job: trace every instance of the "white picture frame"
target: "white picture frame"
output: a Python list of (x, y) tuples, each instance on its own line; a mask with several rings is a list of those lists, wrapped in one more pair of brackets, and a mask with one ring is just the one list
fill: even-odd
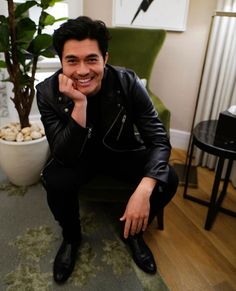
[[(113, 10), (112, 25), (114, 26), (144, 28), (154, 28), (163, 29), (171, 31), (185, 31), (186, 29), (188, 12), (189, 4), (189, 0), (127, 0), (113, 0)], [(145, 9), (145, 2), (146, 4), (146, 12), (142, 9), (138, 10), (142, 4)], [(136, 17), (132, 23), (132, 21), (136, 13), (138, 13)]]

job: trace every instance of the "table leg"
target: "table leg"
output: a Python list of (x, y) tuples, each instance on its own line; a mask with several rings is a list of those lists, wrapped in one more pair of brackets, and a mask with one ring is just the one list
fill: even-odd
[(219, 159), (216, 172), (213, 186), (211, 195), (209, 207), (206, 221), (205, 225), (205, 229), (209, 231), (211, 227), (216, 213), (216, 202), (218, 191), (222, 173), (224, 162), (225, 159), (223, 158), (219, 158)]
[(222, 192), (221, 192), (216, 204), (216, 210), (217, 212), (220, 207), (221, 209), (221, 205), (227, 192), (227, 189), (229, 181), (230, 174), (232, 169), (233, 161), (234, 160), (229, 160), (227, 167), (226, 174), (224, 180), (223, 189), (222, 187)]
[(183, 196), (185, 199), (187, 196), (187, 191), (189, 179), (189, 174), (191, 166), (193, 153), (194, 147), (194, 142), (192, 141), (190, 153), (188, 162), (186, 174), (185, 178), (185, 182)]

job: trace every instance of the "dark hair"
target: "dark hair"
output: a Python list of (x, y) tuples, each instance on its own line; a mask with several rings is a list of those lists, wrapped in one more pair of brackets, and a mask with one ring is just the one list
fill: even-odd
[(81, 16), (75, 19), (70, 19), (66, 22), (61, 25), (58, 29), (54, 31), (53, 38), (53, 45), (60, 59), (62, 58), (62, 53), (64, 44), (67, 40), (74, 39), (80, 41), (88, 38), (93, 40), (97, 40), (99, 48), (101, 52), (104, 59), (107, 51), (108, 51), (108, 40), (110, 39), (108, 30), (104, 22), (99, 20), (93, 20), (86, 16)]

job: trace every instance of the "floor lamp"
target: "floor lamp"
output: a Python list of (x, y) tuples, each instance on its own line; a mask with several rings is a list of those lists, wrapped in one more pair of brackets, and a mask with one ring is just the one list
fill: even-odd
[[(209, 47), (209, 43), (213, 25), (214, 19), (216, 16), (225, 17), (236, 17), (236, 12), (228, 12), (216, 11), (214, 15), (212, 16), (208, 36), (204, 59), (199, 86), (198, 91), (196, 102), (194, 110), (193, 118), (191, 126), (190, 135), (187, 151), (185, 163), (184, 164), (178, 163), (174, 163), (174, 165), (173, 166), (179, 178), (179, 185), (184, 185), (185, 183), (185, 179), (187, 167), (189, 159), (190, 149), (192, 141), (193, 133), (198, 105), (200, 94), (203, 77), (207, 56), (208, 49)], [(189, 187), (197, 187), (198, 185), (197, 172), (197, 166), (191, 166), (189, 174)]]

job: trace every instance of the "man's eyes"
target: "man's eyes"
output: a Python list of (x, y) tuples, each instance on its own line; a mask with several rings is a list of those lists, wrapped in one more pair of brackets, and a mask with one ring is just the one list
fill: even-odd
[(96, 58), (90, 58), (86, 61), (89, 63), (94, 63), (98, 62), (98, 59)]
[(67, 62), (70, 63), (76, 63), (76, 60), (74, 59), (68, 59)]
[[(85, 59), (85, 63), (93, 64), (99, 62), (99, 59), (97, 58), (90, 58), (86, 60)], [(71, 64), (79, 63), (79, 61), (75, 59), (68, 59), (67, 62)]]

